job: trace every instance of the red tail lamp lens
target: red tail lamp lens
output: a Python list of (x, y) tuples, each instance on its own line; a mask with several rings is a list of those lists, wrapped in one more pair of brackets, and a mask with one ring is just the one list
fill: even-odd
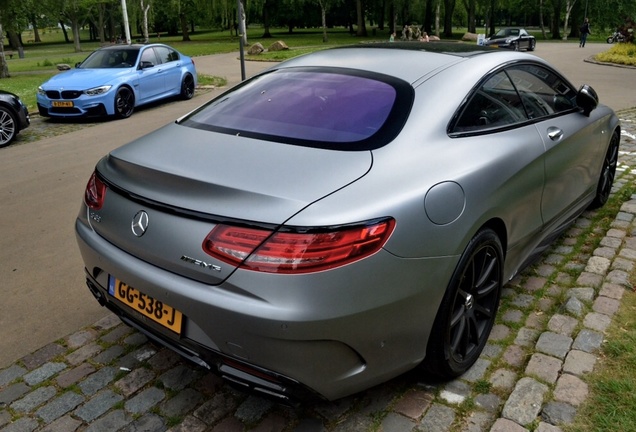
[(255, 271), (278, 273), (304, 273), (321, 271), (344, 265), (364, 258), (377, 252), (385, 244), (393, 230), (395, 222), (392, 218), (371, 224), (331, 230), (324, 230), (313, 232), (274, 232), (263, 229), (218, 225), (213, 229), (203, 242), (203, 248), (206, 253), (225, 262), (237, 266), (242, 264), (244, 268)]
[(85, 202), (88, 207), (94, 210), (100, 210), (103, 204), (106, 191), (106, 186), (97, 176), (95, 171), (91, 176), (87, 184), (85, 192)]

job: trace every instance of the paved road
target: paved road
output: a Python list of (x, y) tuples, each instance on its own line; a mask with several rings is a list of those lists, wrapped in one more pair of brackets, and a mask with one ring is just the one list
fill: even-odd
[[(73, 222), (79, 208), (85, 184), (97, 160), (112, 149), (164, 125), (218, 94), (220, 89), (189, 101), (172, 103), (138, 111), (129, 120), (109, 122), (57, 137), (50, 138), (26, 145), (15, 145), (0, 151), (0, 275), (0, 327), (2, 331), (0, 342), (0, 369), (34, 350), (92, 323), (106, 315), (106, 311), (98, 306), (84, 285), (83, 268), (73, 233)], [(602, 66), (583, 61), (595, 53), (607, 49), (606, 44), (590, 44), (582, 50), (576, 44), (540, 43), (535, 53), (553, 63), (577, 86), (585, 82), (596, 88), (603, 102), (618, 110), (636, 106), (636, 69)], [(229, 86), (240, 82), (241, 70), (237, 53), (195, 58), (197, 69), (202, 73), (227, 77)], [(270, 64), (260, 62), (246, 62), (246, 76), (250, 77)]]

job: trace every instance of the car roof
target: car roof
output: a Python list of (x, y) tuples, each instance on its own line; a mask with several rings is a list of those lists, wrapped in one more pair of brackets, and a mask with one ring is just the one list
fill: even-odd
[(460, 63), (471, 61), (474, 65), (494, 67), (508, 61), (523, 58), (527, 58), (525, 53), (505, 52), (494, 48), (471, 43), (451, 42), (424, 42), (411, 41), (407, 42), (366, 43), (332, 48), (293, 58), (270, 69), (278, 69), (300, 67), (344, 68), (355, 69), (392, 76), (413, 84)]
[(125, 49), (129, 50), (131, 49), (140, 50), (145, 47), (152, 46), (166, 46), (168, 45), (154, 43), (154, 44), (116, 44), (102, 47), (100, 50), (118, 50)]
[(445, 54), (463, 57), (468, 57), (496, 51), (492, 48), (471, 43), (447, 42), (434, 42), (403, 41), (401, 42), (384, 42), (360, 44), (356, 45), (351, 45), (334, 48), (335, 49), (368, 48), (381, 48), (397, 50), (428, 52)]

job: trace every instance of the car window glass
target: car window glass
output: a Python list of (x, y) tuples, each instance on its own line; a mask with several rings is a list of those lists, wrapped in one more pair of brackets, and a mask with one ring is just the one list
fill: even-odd
[(533, 65), (520, 65), (506, 69), (522, 98), (523, 104), (527, 112), (529, 118), (540, 118), (575, 108), (576, 92), (558, 76), (549, 70), (539, 66)]
[(517, 92), (505, 72), (501, 71), (488, 79), (479, 87), (463, 110), (456, 123), (453, 132), (467, 132), (478, 131), (507, 126), (527, 120), (524, 109)]
[(166, 47), (156, 47), (155, 49), (158, 57), (161, 63), (167, 63), (173, 61), (179, 60), (179, 56), (177, 52), (173, 50)]
[[(403, 109), (409, 110), (412, 93), (400, 93), (395, 84), (365, 76), (353, 74), (295, 70), (291, 71), (278, 71), (255, 78), (236, 90), (207, 106), (187, 119), (183, 124), (203, 129), (242, 135), (257, 136), (262, 139), (312, 146), (352, 150), (359, 147), (345, 145), (349, 143), (361, 143), (377, 133), (375, 146), (382, 142), (379, 136), (394, 128), (398, 130), (404, 119)], [(412, 88), (404, 82), (405, 87)]]
[(98, 50), (91, 54), (80, 66), (82, 68), (121, 68), (130, 67), (135, 64), (138, 54), (138, 50), (134, 49), (119, 49), (115, 50), (109, 49), (101, 49), (103, 50)]
[(154, 49), (153, 48), (149, 48), (149, 49), (144, 50), (141, 57), (141, 61), (144, 62), (148, 62), (152, 64), (153, 65), (157, 65), (158, 63), (155, 53)]

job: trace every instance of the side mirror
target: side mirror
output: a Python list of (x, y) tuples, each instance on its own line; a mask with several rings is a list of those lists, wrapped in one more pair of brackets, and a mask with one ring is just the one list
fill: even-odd
[(139, 67), (139, 69), (144, 69), (149, 68), (154, 66), (152, 62), (146, 61), (141, 61)]
[(79, 68), (79, 67), (81, 64), (81, 62), (77, 62), (75, 65), (75, 68)]
[(580, 88), (577, 94), (576, 98), (576, 102), (577, 106), (583, 110), (583, 113), (587, 116), (598, 106), (599, 100), (597, 94), (591, 86), (583, 84)]

